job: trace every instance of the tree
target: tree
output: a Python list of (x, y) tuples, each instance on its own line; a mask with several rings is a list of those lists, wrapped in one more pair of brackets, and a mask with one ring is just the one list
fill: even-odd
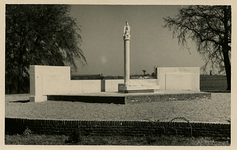
[(221, 68), (225, 67), (225, 71), (227, 79), (227, 90), (231, 90), (231, 64), (230, 60), (231, 54), (231, 6), (221, 5), (223, 6), (209, 6), (205, 5), (205, 6), (199, 5), (201, 6), (191, 6), (183, 7), (179, 9), (179, 13), (173, 18), (169, 17), (163, 18), (166, 23), (164, 27), (170, 29), (168, 30), (173, 30), (173, 36), (178, 38), (179, 43), (185, 47), (187, 47), (187, 39), (191, 39), (193, 41), (197, 44), (197, 50), (202, 56), (206, 64), (201, 69), (206, 70), (207, 65), (210, 64), (213, 69), (217, 67)]
[(11, 93), (14, 91), (17, 91), (17, 93), (23, 92), (27, 92), (29, 88), (29, 65), (51, 65), (53, 66), (70, 65), (75, 68), (77, 68), (75, 61), (76, 59), (80, 60), (81, 64), (84, 66), (86, 62), (83, 52), (80, 48), (81, 43), (80, 28), (76, 25), (75, 21), (76, 20), (69, 16), (70, 6), (66, 5), (12, 5), (6, 5), (6, 48), (5, 53), (6, 59), (5, 72), (6, 80), (5, 82), (6, 92)]
[(142, 70), (144, 74), (145, 77), (146, 70)]

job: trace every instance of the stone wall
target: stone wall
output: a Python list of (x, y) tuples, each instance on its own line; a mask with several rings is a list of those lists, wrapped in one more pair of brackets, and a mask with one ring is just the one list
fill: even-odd
[[(82, 93), (88, 93), (111, 92), (118, 92), (118, 85), (119, 83), (123, 83), (124, 81), (123, 79), (111, 80), (103, 80), (105, 79), (99, 80), (71, 80), (70, 70), (70, 66), (45, 66), (31, 65), (30, 68), (30, 101), (33, 102), (40, 102), (47, 101), (47, 95), (79, 95)], [(141, 84), (157, 85), (157, 79), (134, 79), (130, 81), (133, 82), (137, 82)]]
[(200, 91), (200, 67), (158, 67), (157, 69), (157, 73), (158, 85), (159, 85), (161, 90), (183, 90)]
[(30, 68), (30, 101), (33, 102), (40, 102), (47, 101), (47, 95), (76, 95), (82, 93), (86, 93), (101, 92), (101, 80), (70, 80), (70, 67), (68, 66), (43, 66), (31, 65)]
[(24, 130), (28, 127), (33, 133), (42, 134), (53, 134), (68, 135), (75, 130), (79, 128), (83, 136), (84, 135), (100, 136), (109, 135), (137, 136), (150, 135), (157, 135), (161, 134), (168, 135), (176, 135), (195, 136), (218, 137), (230, 137), (230, 131), (231, 125), (227, 123), (201, 123), (189, 122), (184, 120), (184, 122), (161, 122), (157, 121), (153, 122), (149, 121), (92, 121), (60, 120), (51, 120), (29, 119), (9, 118), (5, 118), (5, 134), (22, 134)]

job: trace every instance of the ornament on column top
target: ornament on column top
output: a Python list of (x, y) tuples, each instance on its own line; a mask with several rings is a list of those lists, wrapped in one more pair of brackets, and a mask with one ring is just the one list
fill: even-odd
[(123, 34), (124, 40), (130, 39), (131, 35), (130, 34), (130, 27), (128, 21), (126, 21), (126, 25), (124, 27), (124, 33)]

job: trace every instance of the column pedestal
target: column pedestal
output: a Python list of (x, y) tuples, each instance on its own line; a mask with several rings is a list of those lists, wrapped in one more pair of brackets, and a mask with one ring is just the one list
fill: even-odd
[[(143, 86), (128, 84), (118, 84), (118, 92), (127, 93), (152, 93), (156, 90), (154, 88), (147, 86)], [(157, 87), (157, 91), (159, 88), (160, 87)]]
[(118, 84), (118, 92), (127, 93), (153, 93), (154, 91), (159, 89), (159, 86), (155, 85), (144, 85), (137, 82), (135, 80), (133, 81), (130, 80), (130, 38), (128, 38), (124, 37), (124, 83), (122, 84)]

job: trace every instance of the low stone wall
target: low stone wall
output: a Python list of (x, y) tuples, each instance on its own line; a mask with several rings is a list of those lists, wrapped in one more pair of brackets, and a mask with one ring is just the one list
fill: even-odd
[(183, 118), (184, 122), (172, 122), (174, 121), (166, 122), (161, 122), (157, 121), (153, 122), (149, 121), (88, 121), (52, 120), (29, 119), (11, 118), (5, 118), (5, 134), (22, 134), (24, 130), (28, 127), (33, 133), (42, 134), (54, 134), (67, 135), (71, 134), (74, 130), (79, 128), (83, 136), (84, 135), (98, 136), (113, 135), (134, 136), (153, 135), (157, 135), (161, 134), (168, 135), (177, 135), (194, 136), (217, 137), (230, 137), (230, 124), (226, 123), (225, 124), (217, 123), (191, 123), (184, 119)]
[[(124, 79), (105, 79), (107, 80), (102, 80), (101, 85), (101, 91), (104, 92), (118, 92), (118, 84), (122, 84), (124, 83)], [(128, 82), (133, 83), (134, 83), (138, 85), (158, 85), (158, 80), (156, 79), (132, 79)]]
[[(47, 95), (78, 95), (84, 93), (89, 93), (112, 92), (118, 92), (118, 84), (120, 83), (124, 83), (124, 79), (112, 80), (70, 80), (71, 75), (70, 74), (70, 67), (68, 66), (48, 66), (30, 65), (30, 101), (33, 102), (40, 102), (47, 101)], [(133, 82), (137, 82), (141, 84), (153, 84), (157, 85), (157, 79), (134, 79), (130, 81)]]

